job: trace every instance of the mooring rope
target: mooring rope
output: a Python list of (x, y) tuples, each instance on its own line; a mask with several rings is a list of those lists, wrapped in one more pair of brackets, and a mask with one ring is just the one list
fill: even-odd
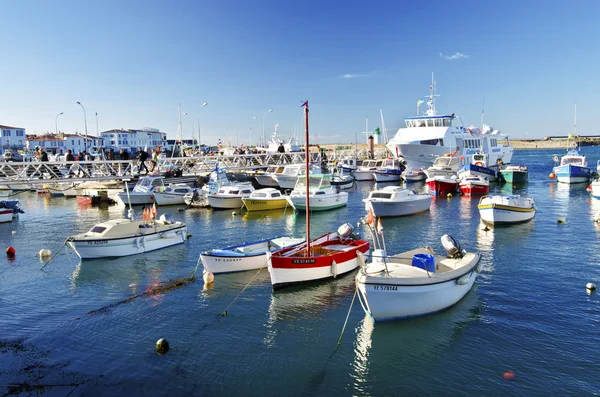
[(264, 264), (260, 267), (250, 281), (244, 287), (224, 311), (219, 315), (217, 316), (222, 317), (227, 316), (227, 312), (231, 307), (237, 300), (241, 295), (249, 286), (254, 280), (269, 261), (270, 257), (269, 259), (268, 257)]
[(337, 345), (332, 354), (335, 353), (341, 344), (341, 343), (346, 326), (356, 297), (358, 289), (356, 286), (352, 301), (345, 320), (339, 339)]
[(50, 259), (46, 262), (44, 264), (40, 269), (41, 270), (43, 270), (45, 266), (49, 264), (60, 252), (67, 244), (69, 240), (70, 239), (66, 239), (62, 246), (59, 249), (54, 255), (52, 255)]

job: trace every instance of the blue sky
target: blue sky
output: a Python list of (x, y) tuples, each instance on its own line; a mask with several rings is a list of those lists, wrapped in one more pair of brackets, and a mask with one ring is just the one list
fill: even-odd
[(184, 138), (190, 138), (200, 118), (203, 143), (215, 143), (218, 138), (242, 143), (256, 142), (262, 131), (263, 114), (272, 107), (273, 111), (264, 117), (267, 135), (277, 121), (282, 136), (302, 131), (301, 100), (309, 99), (311, 110), (311, 140), (323, 143), (354, 142), (356, 132), (364, 142), (365, 116), (369, 117), (369, 129), (380, 125), (380, 108), (392, 135), (405, 117), (415, 115), (417, 99), (427, 95), (433, 71), (440, 96), (436, 105), (440, 113), (455, 113), (467, 125), (480, 125), (482, 102), (485, 96), (484, 122), (518, 139), (567, 134), (573, 126), (573, 104), (577, 101), (577, 134), (599, 134), (594, 118), (598, 105), (600, 53), (598, 49), (600, 2), (516, 1), (496, 2), (474, 1), (447, 2), (285, 1), (52, 1), (3, 0), (0, 30), (0, 124), (26, 128), (28, 133), (54, 132), (57, 113), (59, 130), (84, 133), (83, 111), (76, 101), (85, 105), (89, 135), (96, 134), (96, 112), (100, 129), (155, 127), (175, 138), (178, 127), (178, 102), (188, 115), (182, 116)]

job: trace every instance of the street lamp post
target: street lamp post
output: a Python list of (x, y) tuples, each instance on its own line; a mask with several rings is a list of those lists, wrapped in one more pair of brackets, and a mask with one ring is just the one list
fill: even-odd
[[(249, 148), (252, 144), (252, 122), (250, 125), (250, 139)], [(253, 120), (257, 120), (257, 117), (255, 116), (252, 117)]]
[(88, 134), (87, 127), (87, 121), (86, 112), (84, 107), (81, 103), (81, 102), (78, 101), (75, 103), (79, 104), (82, 108), (84, 112), (85, 133), (84, 148), (84, 152), (88, 153), (87, 152), (87, 138)]
[(273, 109), (270, 109), (264, 113), (262, 120), (262, 142), (263, 148), (265, 145), (265, 139), (264, 122), (265, 116), (269, 113), (273, 111)]
[(58, 135), (57, 120), (58, 116), (63, 115), (63, 112), (60, 112), (60, 113), (56, 115), (55, 120), (55, 131), (56, 135)]
[(203, 107), (207, 106), (207, 104), (209, 103), (205, 102), (200, 106), (198, 120), (198, 131), (199, 135), (198, 139), (198, 143), (200, 154), (202, 154), (201, 143), (201, 136), (200, 117), (200, 112)]

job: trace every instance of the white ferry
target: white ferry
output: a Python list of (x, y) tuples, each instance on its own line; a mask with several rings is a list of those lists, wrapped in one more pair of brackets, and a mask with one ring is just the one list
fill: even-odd
[[(432, 165), (436, 157), (451, 154), (469, 159), (471, 155), (481, 151), (489, 155), (489, 166), (496, 167), (499, 159), (505, 164), (510, 164), (514, 149), (508, 142), (508, 137), (496, 130), (484, 124), (482, 130), (473, 127), (453, 126), (455, 117), (454, 113), (447, 115), (437, 115), (435, 107), (435, 97), (440, 96), (435, 93), (435, 83), (432, 78), (432, 83), (427, 103), (428, 109), (424, 114), (405, 118), (405, 127), (399, 129), (395, 135), (386, 145), (395, 158), (403, 157), (407, 164), (407, 168), (421, 168), (425, 169)], [(419, 99), (417, 114), (423, 101)]]

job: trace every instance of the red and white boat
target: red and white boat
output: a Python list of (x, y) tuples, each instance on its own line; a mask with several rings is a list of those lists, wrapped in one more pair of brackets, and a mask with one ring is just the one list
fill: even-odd
[[(359, 265), (358, 252), (365, 253), (369, 250), (370, 246), (369, 242), (365, 240), (355, 239), (349, 237), (353, 230), (352, 224), (345, 224), (338, 230), (338, 234), (330, 233), (331, 238), (320, 237), (318, 242), (310, 239), (310, 210), (308, 173), (306, 173), (306, 198), (306, 223), (307, 239), (310, 243), (277, 251), (271, 254), (268, 261), (268, 267), (273, 289), (279, 288), (289, 285), (318, 280), (333, 278), (356, 269)], [(309, 158), (308, 100), (303, 105), (305, 118), (306, 166), (309, 170)]]
[(467, 196), (478, 195), (486, 195), (489, 191), (489, 181), (479, 175), (465, 175), (459, 183), (459, 187), (463, 195)]
[(13, 218), (13, 210), (11, 209), (5, 208), (1, 208), (0, 211), (0, 223), (9, 222), (11, 222)]
[(448, 193), (453, 194), (457, 193), (459, 186), (459, 181), (455, 175), (449, 177), (447, 176), (438, 175), (438, 176), (427, 178), (426, 181), (430, 194), (437, 196), (446, 196)]

